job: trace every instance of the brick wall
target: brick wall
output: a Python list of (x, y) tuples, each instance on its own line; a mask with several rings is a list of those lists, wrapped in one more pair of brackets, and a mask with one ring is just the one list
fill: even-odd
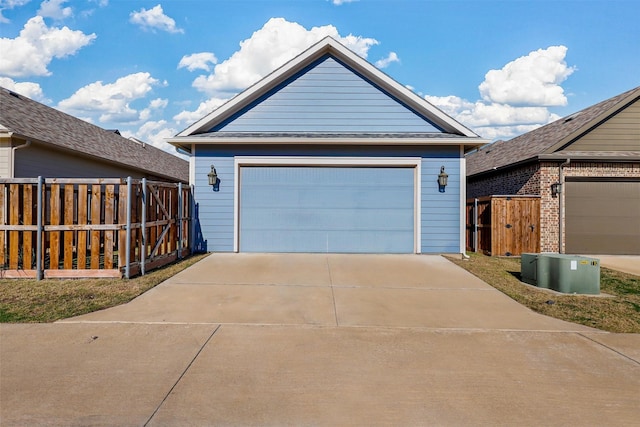
[(492, 176), (468, 179), (467, 188), (467, 198), (473, 198), (494, 195), (536, 195), (539, 193), (540, 183), (539, 164), (531, 164), (511, 169)]
[[(495, 175), (479, 178), (472, 178), (468, 180), (467, 189), (467, 197), (472, 198), (493, 195), (541, 195), (540, 234), (540, 252), (558, 252), (559, 244), (559, 208), (560, 204), (559, 196), (551, 196), (551, 185), (559, 181), (559, 162), (540, 162), (539, 164), (527, 165), (509, 170)], [(640, 177), (640, 163), (580, 162), (572, 160), (570, 164), (564, 168), (564, 177)], [(564, 198), (564, 192), (560, 197)]]

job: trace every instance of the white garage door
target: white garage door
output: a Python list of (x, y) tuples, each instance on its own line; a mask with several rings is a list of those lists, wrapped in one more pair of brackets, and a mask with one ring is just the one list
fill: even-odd
[(239, 251), (244, 252), (322, 252), (345, 253), (413, 253), (415, 249), (415, 167), (329, 167), (307, 166), (240, 166), (239, 228)]

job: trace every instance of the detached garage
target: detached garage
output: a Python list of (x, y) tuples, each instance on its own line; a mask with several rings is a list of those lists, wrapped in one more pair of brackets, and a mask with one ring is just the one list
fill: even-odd
[(331, 38), (326, 38), (170, 140), (172, 144), (190, 152), (190, 180), (195, 189), (200, 234), (206, 251), (265, 252), (392, 253), (459, 253), (464, 251), (465, 152), (485, 144), (484, 140)]

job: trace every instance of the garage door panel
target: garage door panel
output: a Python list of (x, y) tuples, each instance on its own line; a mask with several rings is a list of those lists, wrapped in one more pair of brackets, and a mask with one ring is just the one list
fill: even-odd
[(620, 181), (593, 182), (589, 181), (568, 181), (566, 185), (566, 251), (570, 253), (599, 254), (640, 254), (640, 182)]
[(289, 206), (297, 206), (301, 208), (321, 208), (326, 206), (325, 200), (331, 200), (332, 206), (339, 208), (372, 208), (381, 206), (381, 199), (386, 200), (387, 204), (391, 206), (413, 197), (413, 185), (393, 186), (358, 185), (358, 189), (341, 185), (326, 186), (319, 183), (310, 184), (306, 186), (281, 184), (274, 188), (263, 185), (253, 187), (248, 183), (243, 182), (243, 192), (242, 197), (243, 207), (258, 208), (281, 207), (284, 201)]
[[(259, 230), (266, 227), (270, 229), (285, 230), (291, 229), (295, 223), (295, 229), (306, 230), (312, 230), (319, 228), (330, 230), (390, 230), (400, 230), (406, 227), (398, 227), (398, 224), (408, 224), (413, 221), (413, 215), (405, 210), (395, 209), (379, 209), (374, 212), (349, 209), (331, 209), (327, 208), (310, 210), (301, 208), (292, 209), (272, 208), (262, 208), (243, 213), (242, 220), (247, 224), (242, 227), (244, 231)], [(379, 217), (382, 213), (387, 219), (386, 223), (380, 223)]]
[[(361, 233), (356, 230), (325, 230), (321, 231), (313, 230), (290, 230), (284, 233), (279, 230), (252, 230), (250, 239), (255, 239), (260, 242), (267, 241), (271, 242), (268, 248), (254, 251), (282, 252), (335, 253), (357, 253), (370, 252), (362, 248), (376, 247), (379, 253), (407, 253), (406, 240), (413, 240), (413, 232), (390, 230), (382, 232), (370, 233)], [(244, 241), (244, 246), (250, 249), (242, 250), (250, 253), (253, 243), (251, 241)]]
[(248, 166), (241, 168), (239, 250), (247, 252), (374, 252), (410, 253), (414, 251), (415, 227), (414, 201), (415, 197), (414, 181), (415, 167), (322, 167)]

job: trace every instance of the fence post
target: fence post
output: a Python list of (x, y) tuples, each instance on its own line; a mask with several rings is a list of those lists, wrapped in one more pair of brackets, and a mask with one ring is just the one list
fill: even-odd
[(183, 223), (183, 214), (182, 216), (183, 204), (182, 185), (181, 181), (178, 185), (178, 231), (177, 258), (180, 259), (182, 258), (181, 254), (182, 254), (182, 241), (183, 229), (182, 231)]
[(147, 181), (145, 177), (142, 180), (141, 207), (141, 238), (142, 246), (140, 255), (141, 257), (141, 275), (145, 275), (145, 268), (147, 245), (146, 215), (147, 199)]
[(42, 240), (43, 238), (43, 177), (38, 175), (37, 182), (37, 225), (36, 248), (36, 278), (38, 281), (43, 279), (43, 256), (44, 256), (42, 248), (43, 244)]
[(194, 192), (194, 185), (190, 185), (190, 208), (189, 219), (190, 217), (189, 226), (189, 230), (190, 240), (189, 244), (190, 248), (190, 253), (193, 254), (195, 253), (195, 237), (196, 229), (195, 231), (196, 225), (196, 210)]
[(478, 251), (478, 198), (475, 198), (474, 201), (474, 252), (477, 253)]
[(127, 195), (128, 201), (127, 201), (126, 224), (126, 237), (125, 252), (126, 250), (125, 259), (125, 278), (130, 279), (131, 248), (131, 227), (132, 205), (133, 200), (132, 193), (132, 177), (128, 175), (127, 180)]

